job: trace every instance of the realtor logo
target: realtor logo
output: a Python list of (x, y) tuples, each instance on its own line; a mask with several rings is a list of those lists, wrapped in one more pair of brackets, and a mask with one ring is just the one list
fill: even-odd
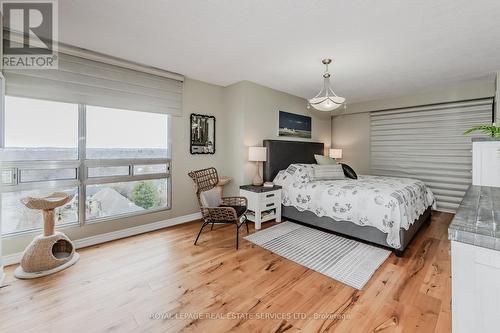
[(57, 46), (58, 29), (57, 24), (57, 4), (56, 0), (34, 1), (1, 1), (1, 7), (3, 23), (3, 39), (2, 68), (7, 69), (53, 69), (58, 67)]

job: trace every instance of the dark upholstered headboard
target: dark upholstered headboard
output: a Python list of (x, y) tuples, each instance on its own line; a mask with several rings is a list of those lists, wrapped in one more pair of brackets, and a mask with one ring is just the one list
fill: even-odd
[(315, 142), (292, 141), (276, 140), (263, 140), (263, 146), (267, 148), (267, 159), (263, 166), (263, 175), (264, 181), (272, 181), (279, 171), (286, 169), (289, 165), (294, 163), (315, 164), (314, 154), (324, 155), (324, 144)]

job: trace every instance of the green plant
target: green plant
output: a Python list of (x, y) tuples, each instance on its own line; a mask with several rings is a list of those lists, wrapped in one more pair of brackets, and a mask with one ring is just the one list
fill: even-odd
[(495, 123), (494, 123), (490, 125), (480, 125), (469, 129), (462, 134), (467, 135), (468, 135), (472, 133), (472, 132), (476, 132), (478, 131), (496, 138), (500, 138), (500, 127), (497, 127)]
[(145, 209), (148, 209), (156, 207), (160, 204), (160, 197), (158, 191), (153, 184), (149, 182), (141, 181), (134, 186), (132, 190), (132, 200), (136, 205)]

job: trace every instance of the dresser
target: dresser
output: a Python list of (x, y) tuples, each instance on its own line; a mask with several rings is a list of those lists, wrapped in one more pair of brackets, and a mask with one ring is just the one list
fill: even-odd
[(499, 317), (500, 313), (500, 187), (476, 186), (472, 185), (468, 190), (448, 230), (448, 236), (451, 241), (452, 283), (452, 332), (457, 333), (467, 333), (472, 332), (491, 333), (500, 331)]
[(482, 137), (480, 138), (473, 138), (473, 185), (500, 187), (500, 138), (495, 138)]
[(240, 196), (246, 197), (248, 202), (247, 211), (246, 215), (248, 220), (254, 222), (256, 229), (261, 229), (261, 224), (266, 221), (275, 220), (281, 223), (281, 186), (266, 187), (250, 185), (240, 186)]

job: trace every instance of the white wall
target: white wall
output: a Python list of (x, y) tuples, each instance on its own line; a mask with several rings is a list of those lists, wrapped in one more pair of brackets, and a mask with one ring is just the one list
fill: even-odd
[(499, 104), (500, 96), (500, 71), (496, 73), (495, 84), (495, 109), (496, 115), (495, 119), (497, 126), (500, 126), (500, 102)]
[(228, 111), (231, 122), (235, 127), (230, 135), (228, 156), (232, 159), (233, 176), (237, 180), (229, 189), (228, 193), (237, 194), (239, 185), (250, 183), (255, 173), (255, 163), (248, 162), (247, 152), (249, 146), (262, 146), (262, 140), (267, 139), (300, 140), (287, 137), (278, 137), (278, 110), (305, 115), (312, 117), (312, 139), (301, 139), (308, 141), (323, 142), (327, 150), (331, 145), (331, 126), (329, 114), (306, 109), (306, 100), (295, 96), (247, 81), (243, 81), (226, 88), (225, 100), (232, 105)]
[(332, 136), (333, 148), (343, 148), (343, 157), (341, 162), (349, 165), (354, 169), (356, 173), (363, 174), (369, 173), (370, 169), (370, 124), (369, 113), (357, 113), (337, 116), (332, 118)]
[(242, 163), (246, 158), (244, 143), (244, 129), (245, 129), (243, 112), (245, 99), (245, 85), (241, 82), (226, 87), (224, 93), (224, 99), (226, 111), (227, 123), (227, 127), (221, 130), (226, 131), (227, 137), (225, 144), (225, 152), (226, 156), (225, 163), (225, 175), (233, 177), (233, 181), (225, 188), (227, 195), (238, 195), (238, 185), (244, 184), (243, 173), (239, 172)]
[(447, 102), (451, 102), (470, 99), (491, 97), (495, 95), (495, 78), (493, 74), (479, 79), (459, 82), (455, 84), (447, 86), (440, 86), (430, 87), (423, 90), (416, 90), (415, 93), (395, 98), (369, 101), (349, 104), (345, 113), (355, 113), (415, 106)]

